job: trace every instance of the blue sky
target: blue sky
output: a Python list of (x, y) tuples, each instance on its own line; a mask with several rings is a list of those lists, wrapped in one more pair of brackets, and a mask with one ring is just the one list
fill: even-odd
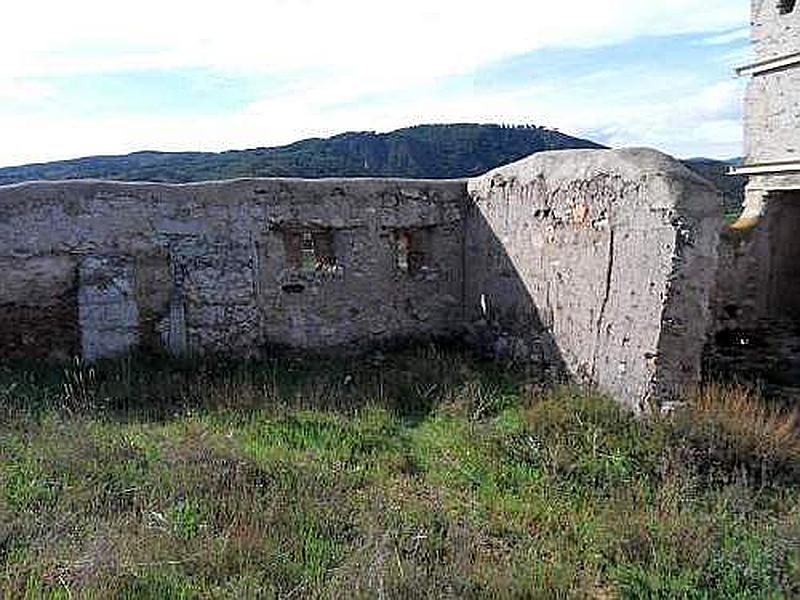
[(32, 0), (8, 12), (0, 53), (0, 165), (142, 150), (218, 150), (276, 145), (311, 136), (326, 136), (348, 130), (389, 130), (414, 124), (440, 122), (489, 122), (545, 125), (615, 146), (645, 145), (680, 156), (732, 157), (741, 154), (741, 106), (745, 82), (733, 77), (733, 67), (748, 61), (748, 0), (589, 0), (556, 3), (537, 0), (495, 0), (491, 2), (408, 0), (402, 3), (360, 0), (230, 0), (207, 7), (195, 2), (142, 0), (115, 4), (93, 0), (62, 2)]

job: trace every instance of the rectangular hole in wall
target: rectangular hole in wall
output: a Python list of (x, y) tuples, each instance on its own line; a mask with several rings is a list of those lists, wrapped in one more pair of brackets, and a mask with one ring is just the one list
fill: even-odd
[(333, 231), (328, 229), (296, 228), (284, 231), (284, 240), (287, 262), (290, 268), (305, 274), (331, 272), (336, 269), (337, 263), (334, 247)]
[(431, 263), (430, 248), (430, 238), (431, 232), (429, 228), (411, 228), (394, 231), (392, 239), (394, 247), (395, 264), (398, 271), (411, 275), (415, 275), (430, 267)]
[(300, 269), (305, 272), (312, 272), (316, 271), (317, 261), (313, 233), (308, 230), (300, 232), (300, 251), (301, 255), (300, 264)]
[(0, 359), (28, 358), (66, 360), (80, 354), (80, 330), (78, 318), (78, 293), (77, 268), (74, 257), (51, 255), (26, 259), (0, 258), (0, 271), (5, 279), (0, 287)]
[(405, 273), (409, 272), (409, 256), (410, 236), (408, 232), (404, 231), (399, 231), (394, 234), (395, 253), (397, 269), (402, 272)]
[(769, 233), (770, 259), (769, 267), (770, 271), (768, 301), (770, 318), (789, 319), (800, 322), (800, 239), (796, 233), (800, 223), (800, 192), (771, 193), (769, 199), (771, 216)]

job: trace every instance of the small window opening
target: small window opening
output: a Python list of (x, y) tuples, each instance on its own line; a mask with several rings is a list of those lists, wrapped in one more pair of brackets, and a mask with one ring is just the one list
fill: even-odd
[(408, 232), (396, 232), (395, 237), (396, 257), (397, 267), (400, 271), (405, 273), (409, 271), (409, 255), (410, 237)]
[(779, 0), (778, 5), (779, 13), (783, 15), (791, 13), (795, 10), (797, 0)]
[(333, 271), (336, 267), (336, 257), (334, 252), (333, 233), (329, 230), (300, 229), (285, 232), (284, 240), (288, 264), (292, 268), (306, 274)]
[(305, 231), (301, 232), (301, 239), (300, 250), (301, 254), (300, 263), (300, 269), (305, 272), (315, 271), (317, 267), (317, 259), (313, 233), (310, 231)]
[(423, 229), (416, 229), (412, 230), (399, 230), (394, 233), (394, 239), (396, 266), (400, 272), (414, 275), (420, 272), (429, 266), (428, 236), (428, 231)]

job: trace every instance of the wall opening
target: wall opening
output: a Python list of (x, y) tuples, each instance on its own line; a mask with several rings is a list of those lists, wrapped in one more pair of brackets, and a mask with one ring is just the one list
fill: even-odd
[(393, 239), (395, 259), (395, 265), (398, 271), (414, 276), (430, 267), (430, 239), (431, 233), (429, 228), (413, 228), (409, 229), (396, 230), (393, 234)]
[(29, 358), (60, 360), (67, 360), (80, 353), (80, 332), (78, 312), (78, 287), (76, 262), (74, 257), (65, 255), (50, 255), (30, 258), (0, 258), (0, 272), (3, 276), (3, 282), (0, 286), (0, 359)]
[(336, 269), (337, 262), (334, 247), (333, 231), (329, 229), (298, 228), (284, 231), (284, 241), (288, 265), (291, 269), (307, 274), (330, 272)]
[(800, 379), (800, 237), (796, 234), (800, 225), (800, 191), (769, 192), (766, 202), (766, 211), (759, 226), (751, 232), (725, 234), (720, 245), (722, 274), (718, 278), (716, 327), (712, 344), (706, 348), (705, 373), (717, 378), (742, 377), (759, 381), (769, 386), (795, 386)]
[(800, 322), (800, 237), (796, 234), (800, 226), (800, 191), (770, 194), (769, 200), (770, 206), (769, 249), (769, 272), (767, 306), (768, 313), (771, 318), (784, 319)]
[(795, 9), (797, 0), (779, 0), (778, 7), (779, 13), (783, 15), (792, 13)]

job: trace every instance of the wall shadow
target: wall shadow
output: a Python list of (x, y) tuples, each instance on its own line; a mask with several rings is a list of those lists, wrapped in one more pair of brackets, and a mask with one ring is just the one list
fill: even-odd
[(463, 279), (462, 305), (465, 342), (483, 356), (494, 360), (527, 364), (546, 381), (563, 383), (569, 379), (568, 369), (551, 329), (553, 316), (549, 310), (538, 306), (522, 274), (510, 252), (509, 240), (501, 239), (496, 222), (492, 224), (473, 198), (467, 197), (464, 220)]

